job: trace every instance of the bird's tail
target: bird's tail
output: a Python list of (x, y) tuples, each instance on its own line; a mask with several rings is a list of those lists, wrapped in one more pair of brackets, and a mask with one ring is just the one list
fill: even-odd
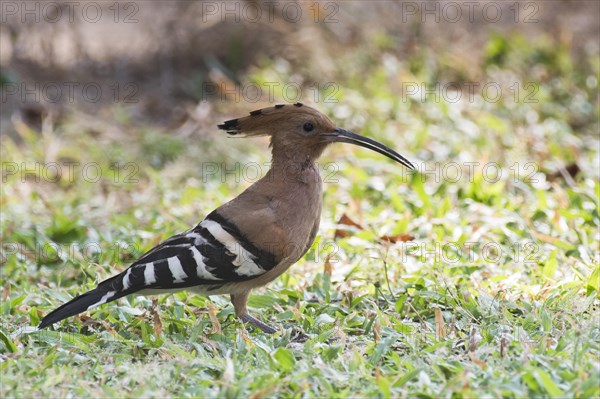
[(44, 317), (37, 329), (42, 329), (52, 324), (64, 319), (105, 303), (113, 301), (129, 294), (137, 290), (118, 290), (111, 287), (109, 281), (122, 276), (118, 275), (102, 283), (96, 288), (83, 294), (78, 296), (54, 310)]

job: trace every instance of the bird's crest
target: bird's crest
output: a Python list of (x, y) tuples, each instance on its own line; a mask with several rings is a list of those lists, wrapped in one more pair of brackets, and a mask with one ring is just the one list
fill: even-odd
[(248, 116), (229, 120), (217, 126), (231, 135), (257, 136), (262, 135), (272, 135), (283, 128), (304, 123), (308, 121), (314, 122), (319, 125), (334, 129), (335, 125), (323, 114), (315, 109), (300, 103), (293, 104), (280, 104), (270, 107), (264, 108), (250, 112)]

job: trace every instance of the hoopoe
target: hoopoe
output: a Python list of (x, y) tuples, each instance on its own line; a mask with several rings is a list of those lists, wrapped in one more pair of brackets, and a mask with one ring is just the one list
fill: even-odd
[(267, 284), (283, 273), (306, 253), (314, 241), (319, 227), (322, 204), (322, 182), (315, 162), (329, 144), (336, 142), (349, 143), (368, 148), (392, 159), (411, 169), (413, 165), (401, 155), (381, 143), (338, 127), (325, 115), (310, 107), (298, 103), (275, 106), (254, 111), (248, 116), (226, 121), (217, 127), (229, 134), (247, 137), (263, 135), (269, 136), (272, 150), (272, 164), (265, 176), (249, 187), (237, 197), (214, 210), (195, 227), (169, 238), (145, 254), (123, 272), (100, 283), (96, 288), (73, 299), (48, 314), (39, 325), (40, 329), (89, 309), (134, 293), (141, 295), (166, 293), (189, 289), (203, 295), (229, 294), (236, 314), (244, 322), (252, 325), (267, 333), (275, 333), (276, 329), (251, 316), (247, 309), (248, 296), (252, 289)]

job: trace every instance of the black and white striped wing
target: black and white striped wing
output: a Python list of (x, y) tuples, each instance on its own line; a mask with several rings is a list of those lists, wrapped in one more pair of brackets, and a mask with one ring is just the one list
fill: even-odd
[(45, 316), (38, 328), (44, 328), (56, 322), (89, 309), (139, 291), (149, 293), (166, 292), (191, 287), (198, 287), (205, 293), (216, 292), (226, 284), (250, 280), (259, 276), (276, 266), (277, 261), (273, 255), (254, 246), (239, 230), (235, 225), (214, 212), (194, 228), (170, 238), (148, 252), (125, 271), (102, 282), (96, 288), (81, 295), (62, 305)]
[(277, 263), (275, 257), (271, 253), (258, 249), (235, 226), (214, 212), (194, 228), (170, 238), (148, 252), (124, 272), (116, 278), (105, 281), (111, 285), (111, 291), (122, 292), (133, 292), (146, 289), (159, 290), (179, 289), (196, 286), (219, 287), (225, 284), (253, 279), (272, 269)]

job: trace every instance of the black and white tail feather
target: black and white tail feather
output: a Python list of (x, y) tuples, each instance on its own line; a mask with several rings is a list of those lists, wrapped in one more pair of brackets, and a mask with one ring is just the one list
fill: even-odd
[(80, 313), (89, 309), (134, 293), (145, 294), (175, 292), (189, 287), (206, 294), (219, 293), (229, 284), (253, 279), (272, 269), (276, 264), (275, 258), (271, 253), (261, 250), (254, 245), (242, 234), (237, 227), (214, 211), (206, 219), (192, 229), (169, 238), (148, 252), (123, 272), (100, 283), (98, 287), (75, 298), (56, 309), (43, 318), (38, 328), (41, 329), (66, 318)]

